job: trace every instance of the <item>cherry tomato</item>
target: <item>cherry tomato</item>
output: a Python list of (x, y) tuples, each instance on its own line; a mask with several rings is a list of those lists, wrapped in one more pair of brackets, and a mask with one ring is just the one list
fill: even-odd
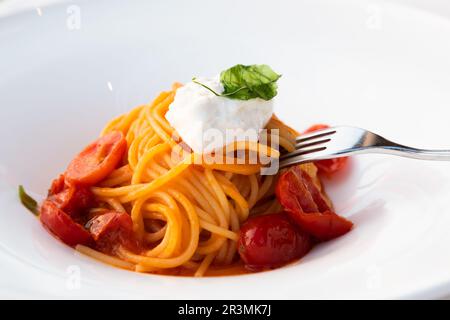
[(241, 228), (238, 244), (238, 251), (247, 268), (251, 270), (258, 270), (278, 267), (289, 262), (302, 257), (311, 249), (312, 243), (310, 237), (296, 226), (285, 213), (272, 214), (254, 217), (245, 222)]
[(92, 243), (92, 238), (89, 232), (80, 225), (73, 221), (72, 218), (63, 211), (57, 207), (57, 205), (51, 201), (45, 199), (40, 209), (40, 219), (43, 225), (62, 241), (70, 246), (74, 246), (78, 244), (88, 245)]
[(101, 252), (113, 252), (117, 245), (123, 245), (133, 251), (137, 251), (138, 244), (133, 234), (133, 226), (131, 218), (129, 214), (114, 211), (110, 211), (95, 217), (89, 221), (87, 225), (92, 236), (96, 242), (96, 246)]
[[(315, 162), (314, 163), (320, 171), (328, 176), (330, 176), (337, 172), (345, 167), (348, 161), (348, 157), (340, 157), (342, 158), (337, 158), (317, 161)], [(309, 133), (315, 131), (330, 128), (328, 127), (330, 126), (322, 124), (318, 124), (311, 127), (305, 131), (305, 133)]]
[(94, 197), (89, 188), (81, 186), (72, 185), (65, 188), (66, 189), (56, 194), (49, 196), (48, 199), (56, 204), (58, 208), (62, 210), (71, 216), (79, 216), (85, 208), (86, 209), (92, 207), (94, 202)]
[(303, 230), (307, 232), (317, 239), (323, 241), (329, 240), (347, 233), (354, 226), (351, 222), (333, 212), (325, 200), (321, 192), (317, 189), (309, 175), (298, 166), (294, 166), (280, 176), (276, 186), (276, 196), (284, 209), (300, 227)]
[(48, 192), (48, 196), (50, 196), (59, 193), (63, 191), (65, 187), (65, 179), (64, 175), (60, 174), (58, 178), (54, 179), (50, 188)]
[(315, 125), (314, 125), (310, 127), (304, 132), (305, 134), (308, 133), (320, 130), (326, 129), (330, 127), (329, 125), (323, 124), (317, 124)]
[(75, 157), (69, 165), (66, 171), (65, 176), (69, 183), (89, 186), (94, 185), (108, 176), (117, 166), (125, 154), (127, 147), (127, 142), (122, 132), (114, 131), (98, 139), (87, 147), (79, 154)]

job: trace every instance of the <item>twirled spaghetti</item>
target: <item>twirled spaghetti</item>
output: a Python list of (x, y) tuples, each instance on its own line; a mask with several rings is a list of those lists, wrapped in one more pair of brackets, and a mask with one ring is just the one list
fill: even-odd
[[(236, 257), (238, 234), (241, 225), (251, 213), (268, 213), (281, 211), (281, 207), (274, 195), (274, 184), (276, 176), (260, 176), (260, 164), (221, 164), (201, 165), (193, 164), (194, 154), (177, 163), (173, 163), (171, 153), (179, 146), (173, 138), (175, 132), (164, 117), (179, 85), (175, 84), (171, 91), (161, 93), (151, 104), (141, 106), (111, 121), (103, 130), (102, 135), (118, 130), (125, 134), (128, 145), (128, 152), (123, 166), (115, 170), (98, 186), (93, 187), (92, 191), (100, 203), (114, 210), (128, 212), (132, 217), (134, 233), (151, 248), (141, 254), (135, 254), (121, 246), (116, 252), (120, 259), (132, 264), (136, 271), (162, 273), (179, 272), (201, 276), (206, 273), (211, 264), (221, 267), (232, 265)], [(267, 129), (279, 129), (279, 143), (285, 150), (292, 151), (295, 131), (285, 125), (274, 116), (267, 125)], [(110, 264), (110, 258), (79, 245), (78, 250)], [(320, 186), (314, 165), (309, 164), (304, 166)], [(266, 146), (255, 145), (253, 151), (267, 150)]]

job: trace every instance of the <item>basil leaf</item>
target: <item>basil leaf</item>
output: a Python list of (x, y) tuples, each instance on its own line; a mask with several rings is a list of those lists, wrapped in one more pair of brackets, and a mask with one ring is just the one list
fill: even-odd
[(255, 98), (260, 98), (264, 100), (270, 100), (277, 95), (277, 86), (276, 82), (281, 76), (273, 71), (268, 65), (251, 65), (247, 66), (238, 64), (222, 72), (221, 71), (220, 80), (224, 87), (224, 91), (221, 95), (229, 98), (243, 100), (247, 100)]
[(247, 66), (239, 64), (221, 72), (220, 81), (224, 88), (224, 92), (220, 94), (216, 92), (212, 89), (193, 78), (192, 81), (202, 86), (217, 96), (226, 97), (231, 99), (248, 100), (256, 98), (260, 98), (264, 100), (270, 100), (277, 95), (277, 86), (276, 82), (281, 76), (273, 71), (268, 65), (251, 65)]
[(22, 185), (20, 185), (18, 190), (19, 196), (21, 202), (27, 209), (33, 213), (33, 214), (38, 215), (38, 211), (37, 204), (36, 200), (35, 200), (26, 193), (25, 190)]

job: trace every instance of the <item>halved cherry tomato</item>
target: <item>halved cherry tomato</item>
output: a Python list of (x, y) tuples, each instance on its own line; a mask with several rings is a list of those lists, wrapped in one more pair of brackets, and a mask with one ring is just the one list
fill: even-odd
[(117, 166), (123, 157), (127, 147), (127, 142), (122, 132), (114, 131), (98, 139), (87, 147), (79, 154), (75, 157), (69, 165), (66, 171), (65, 176), (68, 182), (72, 184), (78, 184), (90, 186), (99, 182), (108, 176)]
[[(320, 171), (329, 176), (330, 176), (337, 172), (345, 167), (348, 161), (348, 157), (343, 157), (339, 158), (330, 159), (315, 161), (314, 163)], [(319, 124), (312, 126), (305, 131), (305, 133), (309, 133), (315, 131), (329, 128), (329, 126), (327, 125), (322, 124)]]
[(82, 186), (77, 186), (73, 185), (66, 187), (66, 189), (56, 194), (49, 196), (48, 199), (56, 204), (58, 208), (62, 210), (72, 217), (80, 215), (84, 209), (92, 207), (94, 202), (94, 197), (89, 188)]
[(74, 246), (78, 244), (88, 245), (92, 243), (92, 238), (89, 232), (80, 225), (73, 221), (72, 218), (63, 211), (57, 207), (57, 205), (51, 201), (45, 199), (40, 209), (40, 220), (44, 226), (62, 241), (70, 246)]
[(325, 200), (321, 192), (317, 189), (309, 175), (298, 166), (294, 166), (280, 176), (276, 186), (276, 194), (279, 201), (284, 208), (299, 226), (317, 239), (323, 241), (329, 240), (347, 233), (352, 228), (353, 223), (333, 212)]
[(133, 226), (131, 218), (127, 213), (113, 211), (109, 211), (90, 220), (87, 225), (93, 238), (96, 242), (96, 247), (101, 251), (111, 253), (118, 245), (122, 245), (133, 251), (137, 251), (138, 245), (137, 241), (133, 233)]
[(58, 178), (54, 179), (50, 188), (48, 192), (48, 196), (51, 196), (57, 194), (61, 192), (65, 189), (65, 179), (64, 175), (60, 174)]
[(238, 251), (247, 268), (251, 270), (258, 270), (277, 267), (304, 256), (312, 248), (312, 241), (308, 234), (302, 231), (292, 222), (286, 213), (275, 213), (251, 218), (241, 227), (238, 245)]

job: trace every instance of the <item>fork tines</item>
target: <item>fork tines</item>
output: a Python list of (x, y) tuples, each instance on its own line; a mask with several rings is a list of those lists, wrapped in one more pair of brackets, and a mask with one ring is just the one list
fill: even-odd
[(309, 133), (304, 135), (302, 135), (296, 138), (295, 151), (291, 152), (280, 157), (280, 161), (281, 160), (297, 156), (325, 150), (326, 148), (325, 144), (331, 141), (331, 136), (337, 131), (332, 128), (326, 129)]

